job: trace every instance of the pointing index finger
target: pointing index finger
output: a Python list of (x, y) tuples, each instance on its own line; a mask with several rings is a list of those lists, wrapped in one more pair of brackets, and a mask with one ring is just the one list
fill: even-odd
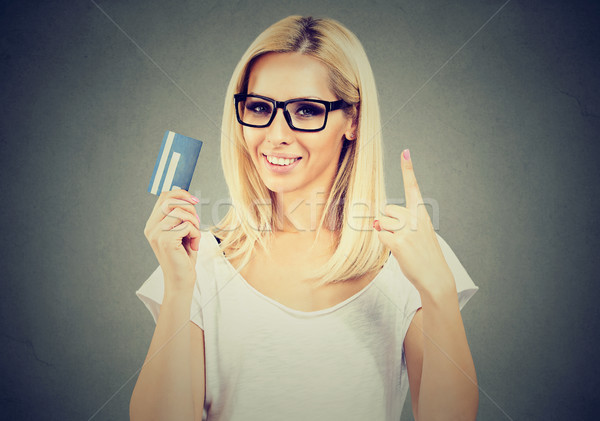
[(414, 172), (409, 150), (405, 149), (402, 153), (401, 163), (406, 201), (406, 207), (416, 216), (419, 205), (423, 204), (423, 201)]

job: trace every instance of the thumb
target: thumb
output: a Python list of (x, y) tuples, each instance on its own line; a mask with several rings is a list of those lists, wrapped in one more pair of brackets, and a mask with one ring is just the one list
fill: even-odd
[(195, 239), (192, 239), (188, 237), (185, 237), (182, 242), (183, 245), (185, 250), (190, 258), (191, 260), (195, 262), (197, 256), (198, 248), (199, 241)]
[(192, 252), (195, 253), (198, 251), (200, 242), (201, 232), (194, 226), (191, 223), (187, 222), (184, 229), (181, 232), (181, 242), (190, 257)]
[(193, 251), (197, 252), (199, 250), (200, 236), (200, 235), (197, 237), (193, 237), (191, 240), (190, 245)]

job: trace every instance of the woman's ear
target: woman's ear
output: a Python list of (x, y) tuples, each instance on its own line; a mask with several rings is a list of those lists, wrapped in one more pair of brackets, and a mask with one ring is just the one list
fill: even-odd
[(357, 129), (358, 123), (356, 118), (354, 118), (350, 127), (346, 132), (345, 135), (346, 139), (351, 140), (355, 140), (357, 136)]

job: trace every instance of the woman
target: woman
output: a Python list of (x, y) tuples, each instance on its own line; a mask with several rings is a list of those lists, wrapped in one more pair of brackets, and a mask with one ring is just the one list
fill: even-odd
[(198, 200), (182, 189), (161, 194), (144, 231), (161, 265), (137, 292), (158, 322), (147, 356), (131, 398), (131, 419), (288, 420), (376, 420), (399, 419), (409, 383), (415, 419), (475, 419), (478, 403), (476, 375), (459, 310), (477, 289), (447, 244), (436, 235), (421, 197), (408, 150), (399, 158), (405, 183), (406, 207), (385, 204), (379, 114), (375, 85), (368, 59), (356, 37), (336, 21), (290, 16), (267, 29), (250, 46), (233, 73), (225, 104), (221, 142), (222, 162), (233, 205), (226, 217), (208, 232), (201, 233), (199, 219), (193, 206)]

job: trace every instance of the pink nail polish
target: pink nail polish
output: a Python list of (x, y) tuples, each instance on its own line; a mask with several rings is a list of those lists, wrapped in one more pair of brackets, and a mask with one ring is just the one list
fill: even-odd
[(200, 200), (196, 197), (192, 195), (191, 198), (195, 203), (198, 203), (199, 201)]
[(403, 156), (406, 161), (410, 160), (410, 153), (409, 149), (405, 149), (403, 152)]
[(196, 215), (197, 217), (197, 219), (200, 226), (200, 219), (198, 215)]

